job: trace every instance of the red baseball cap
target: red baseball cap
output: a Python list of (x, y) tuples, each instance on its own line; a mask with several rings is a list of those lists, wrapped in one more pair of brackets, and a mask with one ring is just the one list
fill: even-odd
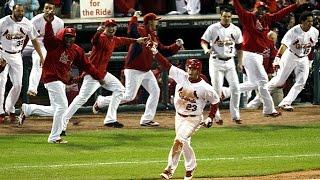
[(263, 7), (267, 9), (269, 9), (268, 5), (265, 3), (261, 1), (258, 1), (256, 2), (254, 7), (257, 8)]
[(117, 26), (117, 24), (115, 20), (113, 19), (107, 19), (104, 24), (106, 26)]
[(158, 17), (157, 16), (157, 15), (153, 13), (150, 13), (146, 14), (143, 18), (144, 24), (147, 24), (149, 21), (154, 20), (159, 20), (162, 18)]

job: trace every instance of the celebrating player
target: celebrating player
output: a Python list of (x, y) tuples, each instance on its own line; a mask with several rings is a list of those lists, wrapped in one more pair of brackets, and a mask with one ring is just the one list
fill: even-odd
[(274, 104), (271, 96), (267, 88), (268, 77), (266, 72), (263, 67), (263, 56), (269, 57), (270, 50), (268, 44), (269, 41), (267, 35), (270, 25), (282, 19), (286, 15), (296, 9), (300, 4), (305, 3), (305, 0), (297, 0), (297, 3), (289, 6), (275, 13), (267, 13), (268, 7), (264, 2), (258, 1), (255, 5), (255, 12), (250, 12), (246, 11), (240, 4), (239, 0), (233, 0), (233, 4), (241, 23), (243, 27), (243, 35), (244, 39), (243, 48), (243, 57), (244, 61), (243, 63), (248, 77), (248, 81), (246, 83), (240, 84), (240, 91), (247, 91), (255, 89), (256, 85), (258, 85), (258, 90), (261, 97), (263, 101), (263, 114), (266, 116), (276, 117), (282, 114), (275, 110)]
[(117, 29), (117, 25), (114, 19), (107, 19), (104, 24), (105, 25), (99, 27), (97, 31), (92, 40), (93, 48), (90, 56), (90, 60), (95, 67), (104, 75), (104, 79), (106, 83), (102, 85), (89, 74), (84, 76), (84, 80), (81, 87), (79, 94), (75, 98), (66, 111), (63, 117), (64, 125), (64, 131), (66, 130), (68, 121), (72, 116), (91, 96), (99, 87), (103, 87), (104, 89), (112, 91), (111, 101), (108, 110), (106, 117), (104, 121), (104, 125), (109, 127), (122, 128), (123, 124), (119, 123), (117, 120), (117, 110), (124, 93), (125, 89), (119, 80), (114, 76), (110, 73), (106, 71), (113, 51), (115, 48), (137, 42), (138, 44), (142, 44), (146, 38), (141, 38), (135, 39), (123, 37), (118, 37), (114, 36)]
[(65, 91), (65, 84), (69, 84), (73, 82), (73, 79), (70, 74), (71, 64), (78, 66), (82, 70), (83, 70), (99, 81), (100, 85), (105, 83), (103, 74), (98, 71), (88, 60), (85, 55), (83, 49), (74, 43), (76, 36), (76, 30), (72, 28), (67, 27), (62, 29), (58, 32), (56, 36), (54, 34), (51, 21), (54, 19), (50, 19), (46, 24), (45, 28), (44, 43), (45, 47), (47, 51), (47, 55), (43, 66), (42, 81), (44, 82), (45, 86), (48, 91), (50, 102), (54, 110), (53, 124), (52, 126), (51, 133), (48, 138), (48, 143), (68, 143), (60, 137), (61, 132), (62, 133), (64, 121), (62, 120), (62, 116), (68, 107), (68, 103)]
[[(9, 116), (11, 122), (16, 122), (15, 113), (15, 105), (19, 97), (21, 90), (22, 84), (23, 66), (21, 52), (23, 47), (24, 41), (28, 35), (31, 40), (32, 44), (39, 55), (41, 61), (43, 61), (43, 56), (40, 49), (40, 46), (36, 38), (38, 35), (37, 31), (28, 19), (24, 17), (24, 7), (20, 4), (14, 4), (12, 14), (4, 17), (0, 21), (0, 31), (1, 35), (0, 39), (2, 46), (1, 51), (1, 57), (5, 60), (7, 64), (5, 68), (0, 74), (0, 123), (4, 123), (5, 113), (6, 111)], [(12, 83), (12, 87), (8, 94), (5, 104), (5, 112), (3, 106), (5, 90), (8, 73)]]
[[(239, 107), (240, 100), (239, 83), (238, 76), (236, 70), (234, 59), (235, 54), (237, 49), (238, 61), (237, 68), (242, 72), (242, 50), (240, 49), (243, 41), (242, 34), (240, 28), (231, 23), (232, 14), (230, 10), (226, 9), (221, 11), (221, 21), (209, 26), (203, 35), (201, 39), (201, 45), (205, 53), (206, 54), (210, 54), (209, 65), (209, 72), (211, 79), (211, 83), (217, 93), (221, 95), (224, 77), (226, 78), (229, 84), (231, 90), (230, 109), (231, 116), (233, 121), (238, 124), (242, 123), (240, 118)], [(218, 110), (215, 117), (218, 124), (223, 124), (220, 114)], [(209, 43), (212, 44), (212, 49), (208, 49)]]
[[(157, 105), (159, 100), (160, 92), (157, 81), (151, 69), (152, 64), (153, 60), (153, 56), (151, 52), (142, 44), (134, 43), (130, 45), (128, 54), (126, 58), (124, 74), (125, 74), (125, 93), (122, 99), (121, 103), (125, 103), (133, 100), (135, 97), (141, 85), (146, 89), (149, 94), (148, 99), (146, 103), (146, 108), (144, 114), (141, 118), (140, 123), (141, 126), (159, 126), (159, 122), (153, 121), (156, 111)], [(167, 55), (171, 55), (175, 53), (182, 47), (183, 43), (182, 39), (178, 39), (175, 43), (169, 46), (165, 46), (161, 44), (157, 35), (156, 30), (158, 25), (159, 17), (152, 13), (146, 14), (143, 19), (144, 21), (144, 25), (138, 26), (137, 18), (142, 12), (136, 11), (134, 15), (131, 19), (129, 23), (129, 27), (128, 31), (130, 37), (135, 38), (150, 36), (151, 40), (157, 42), (159, 50)], [(113, 98), (109, 96), (105, 97), (100, 96), (98, 99), (98, 104), (99, 108), (110, 104), (111, 98)]]
[[(43, 13), (37, 15), (31, 19), (31, 23), (35, 26), (36, 30), (40, 33), (40, 36), (37, 38), (40, 44), (41, 50), (43, 56), (46, 56), (46, 50), (43, 44), (43, 38), (45, 31), (45, 27), (46, 21), (52, 18), (53, 18), (52, 24), (55, 35), (58, 31), (64, 27), (64, 23), (63, 20), (56, 16), (55, 15), (55, 6), (53, 2), (51, 1), (47, 1), (44, 6)], [(33, 50), (32, 55), (32, 67), (29, 78), (29, 85), (27, 94), (31, 96), (36, 96), (38, 87), (42, 72), (42, 69), (43, 61), (40, 61), (40, 59), (38, 55), (33, 49), (32, 44), (28, 43), (24, 51)]]
[(319, 34), (319, 30), (312, 26), (313, 24), (313, 14), (310, 12), (303, 12), (299, 19), (300, 24), (293, 27), (286, 33), (281, 42), (281, 45), (278, 51), (277, 57), (275, 59), (274, 65), (281, 68), (277, 71), (277, 75), (268, 82), (268, 88), (271, 92), (275, 88), (283, 86), (283, 85), (293, 70), (295, 74), (295, 82), (289, 92), (284, 99), (280, 102), (279, 107), (287, 111), (293, 111), (292, 103), (304, 87), (308, 77), (309, 73), (309, 60), (308, 56), (312, 51), (312, 47), (314, 47), (318, 41)]
[[(201, 78), (200, 75), (202, 67), (202, 63), (196, 59), (188, 59), (186, 62), (186, 72), (174, 66), (163, 56), (159, 53), (156, 47), (158, 43), (154, 42), (150, 42), (149, 45), (152, 52), (158, 62), (164, 69), (169, 71), (169, 76), (176, 81), (177, 84), (175, 90), (174, 105), (176, 110), (175, 121), (175, 126), (176, 136), (168, 157), (168, 164), (164, 171), (160, 176), (165, 179), (170, 179), (173, 175), (178, 165), (181, 153), (183, 153), (185, 160), (185, 168), (186, 170), (185, 179), (192, 179), (193, 174), (197, 166), (196, 161), (195, 154), (191, 145), (191, 137), (199, 127), (201, 124), (207, 127), (211, 127), (218, 107), (219, 97), (212, 87)], [(203, 119), (203, 110), (207, 102), (211, 103), (209, 115), (204, 121)]]

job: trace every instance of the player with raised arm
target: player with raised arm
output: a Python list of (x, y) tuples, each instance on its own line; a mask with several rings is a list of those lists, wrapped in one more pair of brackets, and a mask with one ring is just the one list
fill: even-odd
[[(121, 103), (125, 103), (133, 100), (137, 94), (138, 91), (141, 85), (144, 87), (149, 94), (146, 104), (145, 112), (144, 113), (140, 120), (140, 126), (148, 126), (150, 127), (159, 126), (159, 123), (154, 120), (155, 115), (159, 99), (160, 93), (160, 89), (158, 85), (157, 81), (151, 69), (152, 68), (153, 56), (151, 52), (146, 48), (144, 44), (134, 43), (129, 46), (128, 54), (125, 61), (125, 68), (124, 72), (125, 76), (125, 93), (122, 98)], [(144, 25), (138, 25), (138, 17), (142, 12), (136, 11), (132, 17), (129, 23), (128, 29), (129, 37), (134, 38), (145, 37), (149, 36), (151, 40), (157, 42), (159, 51), (162, 52), (168, 56), (175, 54), (182, 47), (183, 43), (182, 39), (177, 39), (176, 43), (174, 43), (169, 46), (162, 45), (156, 32), (158, 24), (160, 18), (154, 14), (150, 12), (143, 17)], [(100, 106), (96, 108), (98, 109), (109, 104), (112, 98), (111, 96), (102, 97), (104, 96), (98, 96), (96, 105)]]
[[(185, 159), (185, 169), (186, 171), (184, 179), (187, 180), (192, 179), (195, 170), (197, 166), (195, 154), (191, 145), (191, 137), (199, 128), (202, 125), (208, 128), (212, 126), (218, 106), (219, 101), (219, 97), (212, 87), (201, 78), (200, 75), (202, 68), (202, 63), (197, 59), (190, 59), (186, 60), (186, 71), (185, 71), (174, 66), (163, 56), (159, 53), (156, 47), (158, 43), (150, 41), (149, 46), (157, 61), (161, 65), (163, 69), (169, 71), (169, 76), (176, 81), (177, 84), (175, 89), (174, 104), (176, 110), (175, 121), (175, 128), (176, 136), (173, 144), (168, 156), (168, 164), (164, 171), (160, 176), (165, 179), (171, 179), (177, 167), (182, 153)], [(211, 105), (208, 117), (204, 121), (203, 111), (208, 101)]]
[(255, 9), (252, 13), (248, 11), (243, 8), (238, 0), (233, 0), (233, 4), (235, 9), (243, 28), (243, 36), (244, 40), (243, 47), (243, 64), (248, 77), (248, 81), (244, 83), (240, 84), (240, 90), (241, 92), (255, 89), (256, 85), (258, 85), (258, 90), (261, 97), (263, 101), (263, 114), (266, 116), (276, 117), (282, 114), (276, 110), (271, 96), (267, 88), (268, 77), (266, 72), (263, 66), (263, 56), (269, 57), (270, 49), (268, 45), (269, 40), (266, 34), (269, 32), (271, 24), (276, 22), (280, 20), (285, 16), (297, 8), (301, 4), (305, 3), (305, 0), (299, 0), (294, 4), (287, 7), (275, 13), (268, 13), (268, 6), (263, 2), (257, 1), (255, 5)]
[(70, 84), (74, 82), (75, 79), (70, 75), (71, 65), (75, 65), (82, 70), (88, 73), (93, 77), (98, 80), (100, 84), (104, 84), (105, 82), (103, 74), (98, 71), (88, 60), (86, 57), (83, 49), (74, 43), (76, 36), (76, 29), (68, 27), (61, 29), (55, 37), (51, 23), (53, 19), (49, 19), (46, 24), (45, 29), (45, 33), (43, 42), (47, 51), (47, 55), (43, 67), (42, 80), (45, 86), (48, 91), (50, 102), (54, 112), (53, 121), (51, 132), (48, 138), (48, 143), (68, 143), (60, 137), (61, 132), (62, 133), (64, 121), (63, 121), (62, 117), (68, 106), (68, 103), (65, 91), (66, 84)]
[[(64, 28), (64, 24), (63, 20), (56, 16), (55, 15), (55, 6), (52, 0), (47, 0), (44, 6), (43, 13), (37, 15), (31, 19), (31, 22), (35, 27), (40, 36), (37, 38), (40, 44), (42, 54), (45, 58), (47, 52), (43, 44), (43, 39), (45, 31), (45, 25), (47, 20), (51, 18), (53, 18), (52, 24), (53, 30), (55, 34), (61, 29)], [(36, 96), (37, 94), (37, 90), (41, 76), (42, 72), (42, 67), (43, 63), (40, 59), (38, 55), (33, 49), (34, 49), (31, 43), (28, 43), (25, 49), (29, 49), (28, 50), (32, 49), (33, 50), (32, 55), (32, 67), (29, 78), (29, 84), (27, 94), (31, 96)]]
[[(40, 49), (40, 46), (36, 38), (39, 35), (34, 27), (28, 19), (24, 17), (24, 7), (20, 4), (14, 4), (12, 14), (4, 17), (0, 19), (0, 39), (2, 47), (1, 46), (0, 53), (2, 59), (3, 59), (1, 64), (7, 64), (3, 70), (0, 74), (0, 123), (4, 123), (5, 113), (6, 111), (9, 116), (9, 118), (12, 123), (16, 121), (15, 112), (15, 105), (20, 95), (22, 85), (23, 67), (21, 52), (22, 51), (24, 42), (27, 36), (31, 39), (32, 44), (39, 55), (41, 61), (44, 61), (43, 56)], [(12, 87), (7, 96), (5, 104), (5, 111), (3, 107), (4, 101), (5, 88), (8, 74), (12, 83)]]
[(91, 63), (98, 69), (100, 73), (104, 74), (104, 79), (106, 83), (102, 85), (89, 74), (85, 75), (79, 94), (77, 95), (69, 106), (65, 113), (63, 117), (64, 125), (64, 131), (66, 130), (67, 126), (69, 120), (73, 115), (91, 96), (99, 87), (103, 87), (104, 89), (112, 91), (111, 101), (108, 110), (107, 114), (104, 120), (104, 125), (108, 127), (122, 128), (123, 124), (119, 123), (117, 120), (117, 110), (121, 100), (124, 94), (125, 89), (121, 83), (117, 78), (107, 71), (108, 66), (112, 53), (115, 48), (133, 43), (143, 44), (147, 37), (143, 38), (143, 37), (136, 39), (123, 37), (119, 37), (115, 36), (116, 31), (117, 27), (116, 21), (112, 19), (107, 19), (102, 26), (100, 26), (92, 39), (92, 44), (93, 46), (90, 58)]
[[(230, 105), (230, 110), (232, 121), (238, 124), (242, 124), (242, 120), (240, 118), (239, 106), (240, 100), (239, 81), (236, 69), (234, 58), (237, 52), (238, 60), (237, 68), (239, 72), (242, 72), (242, 52), (241, 48), (243, 40), (242, 34), (240, 29), (231, 22), (232, 12), (228, 9), (223, 9), (221, 12), (220, 22), (215, 23), (209, 26), (203, 35), (201, 39), (201, 46), (206, 54), (210, 54), (209, 65), (209, 72), (211, 80), (211, 83), (217, 93), (221, 96), (224, 78), (226, 78), (229, 84), (231, 92)], [(217, 124), (222, 124), (223, 122), (220, 114), (218, 109), (216, 116), (215, 116)], [(211, 44), (211, 49), (209, 49), (209, 44)]]

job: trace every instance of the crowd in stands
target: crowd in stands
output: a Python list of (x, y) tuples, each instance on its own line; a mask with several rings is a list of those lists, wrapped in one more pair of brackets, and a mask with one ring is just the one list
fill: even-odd
[[(220, 9), (227, 7), (232, 8), (232, 0), (151, 0), (114, 0), (114, 17), (121, 17), (132, 16), (135, 11), (137, 10), (141, 11), (143, 15), (151, 12), (162, 15), (169, 14), (188, 14), (192, 15), (197, 14), (220, 13)], [(0, 0), (0, 18), (7, 14), (11, 14), (10, 10), (14, 3), (19, 3), (25, 5), (25, 15), (29, 20), (35, 15), (41, 12), (44, 6), (45, 0)], [(79, 14), (79, 12), (72, 12), (75, 11), (80, 11), (79, 4), (80, 4), (79, 0), (54, 0), (55, 4), (57, 8), (57, 15), (63, 18), (74, 18), (73, 14)], [(263, 0), (269, 7), (271, 12), (274, 12), (295, 2), (294, 0)], [(310, 0), (308, 4), (306, 4), (299, 8), (298, 12), (300, 11), (307, 10), (320, 9), (320, 0)], [(246, 9), (251, 10), (256, 0), (242, 0), (241, 2)]]

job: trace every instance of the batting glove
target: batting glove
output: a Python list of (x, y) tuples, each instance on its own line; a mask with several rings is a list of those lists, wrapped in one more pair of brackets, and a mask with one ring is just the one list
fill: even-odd
[(182, 46), (184, 43), (184, 41), (180, 38), (176, 40), (176, 43), (178, 46)]
[(207, 117), (204, 122), (200, 123), (203, 124), (201, 125), (207, 128), (209, 128), (213, 125), (213, 121), (212, 118), (208, 117)]
[(277, 71), (280, 67), (280, 58), (279, 57), (275, 57), (273, 64), (272, 64), (275, 71)]

